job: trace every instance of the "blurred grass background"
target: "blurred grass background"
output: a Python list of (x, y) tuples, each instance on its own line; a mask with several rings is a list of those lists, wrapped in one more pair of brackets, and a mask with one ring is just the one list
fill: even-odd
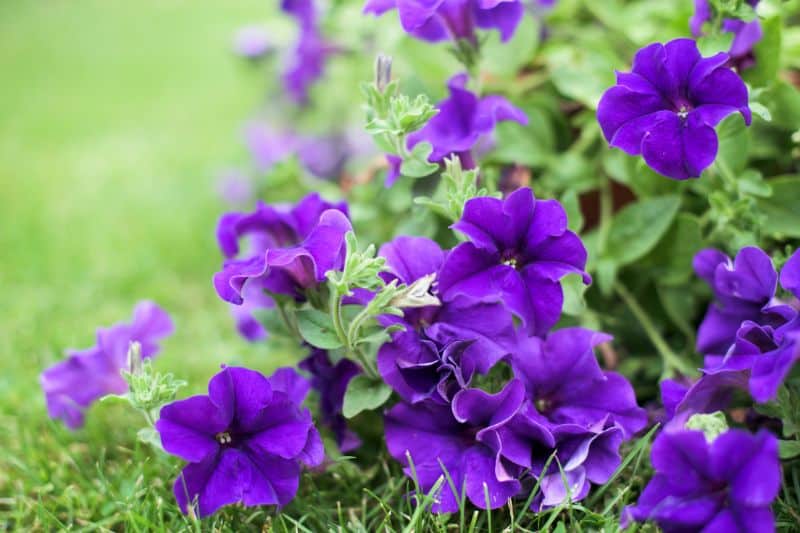
[[(205, 389), (206, 380), (222, 362), (256, 359), (264, 371), (279, 365), (237, 338), (225, 305), (217, 299), (210, 280), (221, 259), (214, 240), (215, 223), (224, 206), (215, 194), (215, 171), (243, 153), (238, 139), (241, 123), (259, 103), (261, 84), (254, 73), (230, 53), (233, 32), (243, 24), (258, 22), (272, 9), (262, 0), (240, 0), (222, 3), (208, 0), (166, 0), (135, 2), (116, 0), (0, 1), (0, 338), (0, 512), (13, 512), (0, 521), (0, 530), (19, 519), (41, 498), (48, 512), (76, 504), (62, 501), (75, 486), (70, 476), (95, 469), (97, 459), (115, 441), (133, 443), (136, 427), (109, 423), (115, 417), (133, 417), (118, 406), (95, 406), (86, 429), (73, 435), (47, 419), (37, 374), (62, 356), (65, 348), (91, 346), (96, 328), (128, 319), (137, 300), (151, 298), (171, 312), (177, 326), (176, 334), (166, 342), (156, 365), (190, 380), (190, 391)], [(47, 528), (41, 520), (28, 525)], [(48, 495), (60, 499), (48, 506)]]

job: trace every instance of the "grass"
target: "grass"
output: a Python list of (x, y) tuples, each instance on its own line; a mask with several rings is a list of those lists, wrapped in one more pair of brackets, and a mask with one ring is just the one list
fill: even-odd
[(37, 380), (40, 370), (62, 357), (64, 348), (91, 346), (95, 328), (128, 319), (137, 300), (150, 297), (169, 310), (177, 324), (177, 333), (167, 342), (157, 365), (189, 379), (191, 391), (203, 389), (207, 379), (222, 362), (246, 360), (265, 370), (280, 365), (237, 338), (225, 307), (216, 297), (209, 279), (220, 262), (212, 231), (222, 207), (214, 192), (215, 170), (243, 155), (237, 137), (241, 122), (259, 102), (259, 84), (250, 70), (230, 56), (230, 41), (235, 28), (266, 16), (264, 0), (243, 0), (225, 5), (205, 0), (130, 2), (103, 0), (22, 2), (10, 0), (0, 4), (0, 194), (0, 366), (0, 529), (50, 530), (58, 528), (145, 529), (177, 517), (165, 486), (177, 466), (134, 444), (137, 419), (119, 406), (99, 406), (92, 411), (87, 428), (74, 434), (49, 421)]

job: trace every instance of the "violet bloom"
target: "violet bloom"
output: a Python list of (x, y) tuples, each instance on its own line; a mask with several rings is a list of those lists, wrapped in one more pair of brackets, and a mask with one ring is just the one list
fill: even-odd
[(465, 205), (462, 218), (451, 227), (467, 236), (471, 242), (463, 243), (451, 251), (442, 267), (439, 279), (439, 290), (446, 302), (458, 296), (482, 302), (502, 302), (511, 311), (521, 318), (529, 334), (543, 335), (556, 323), (562, 310), (563, 296), (560, 279), (570, 273), (582, 274), (585, 284), (592, 280), (584, 271), (587, 253), (579, 237), (567, 228), (567, 215), (557, 200), (536, 200), (530, 188), (517, 189), (504, 200), (490, 197), (471, 198)]
[(523, 111), (515, 107), (502, 96), (488, 96), (480, 98), (465, 88), (469, 77), (465, 72), (454, 76), (448, 82), (450, 96), (437, 104), (439, 112), (421, 129), (408, 135), (408, 145), (411, 149), (417, 144), (424, 141), (428, 142), (434, 147), (428, 161), (438, 162), (451, 155), (458, 155), (464, 168), (475, 168), (472, 150), (481, 138), (492, 133), (497, 122), (511, 120), (527, 126), (528, 120)]
[(665, 44), (655, 43), (639, 50), (634, 59), (632, 73), (617, 73), (617, 85), (607, 90), (599, 101), (597, 117), (605, 137), (611, 145), (631, 155), (643, 155), (645, 162), (657, 172), (671, 178), (680, 180), (699, 176), (715, 159), (718, 146), (717, 136), (714, 127), (725, 117), (736, 112), (741, 113), (748, 126), (751, 120), (747, 89), (740, 77), (726, 66), (730, 55), (722, 52), (708, 58), (702, 58), (694, 41), (690, 39), (676, 39)]
[[(444, 301), (439, 306), (405, 309), (403, 318), (385, 317), (384, 325), (397, 324), (404, 326), (405, 330), (393, 334), (392, 340), (381, 347), (377, 356), (378, 368), (384, 380), (406, 400), (415, 402), (430, 398), (444, 402), (449, 401), (454, 393), (468, 384), (474, 373), (485, 373), (498, 361), (513, 351), (517, 344), (517, 336), (511, 316), (500, 303), (474, 303), (461, 298)], [(396, 279), (401, 283), (410, 284), (425, 276), (438, 273), (444, 260), (444, 253), (436, 242), (423, 237), (399, 237), (381, 247), (379, 254), (385, 258), (390, 271), (384, 275), (387, 282)]]
[(431, 42), (446, 40), (456, 41), (465, 40), (474, 45), (478, 45), (477, 28), (490, 30), (495, 28), (500, 34), (501, 40), (506, 41), (512, 37), (523, 16), (524, 10), (522, 2), (514, 0), (367, 0), (362, 11), (379, 16), (392, 9), (397, 8), (403, 30), (419, 39)]
[(643, 491), (636, 506), (626, 508), (623, 520), (654, 521), (667, 533), (691, 531), (738, 532), (745, 533), (774, 531), (774, 519), (770, 506), (780, 490), (781, 474), (777, 438), (763, 430), (754, 435), (745, 431), (733, 429), (721, 434), (710, 444), (701, 431), (662, 432), (653, 443), (651, 458), (655, 474)]
[[(763, 38), (763, 31), (758, 18), (748, 22), (737, 19), (723, 19), (722, 24), (722, 31), (735, 34), (728, 52), (731, 58), (731, 63), (740, 71), (750, 67), (756, 62), (753, 53), (753, 47)], [(696, 38), (703, 34), (702, 28), (705, 23), (711, 20), (712, 10), (708, 0), (695, 0), (695, 11), (689, 22), (692, 35)], [(748, 0), (748, 4), (754, 9), (757, 5), (759, 0)]]
[(255, 342), (267, 339), (268, 333), (261, 322), (256, 316), (260, 311), (274, 308), (274, 301), (267, 295), (263, 280), (255, 280), (244, 285), (242, 292), (242, 296), (243, 302), (239, 305), (233, 304), (229, 304), (231, 314), (234, 319), (237, 330), (245, 339), (251, 342)]
[(575, 424), (583, 428), (591, 427), (601, 422), (601, 430), (606, 420), (620, 427), (624, 436), (628, 438), (646, 426), (647, 418), (646, 411), (638, 406), (632, 386), (621, 374), (601, 369), (594, 354), (594, 347), (611, 339), (608, 335), (580, 328), (566, 328), (550, 333), (545, 340), (532, 337), (521, 343), (519, 350), (512, 355), (511, 362), (515, 374), (526, 386), (529, 398), (544, 423), (552, 427), (564, 424)]
[(736, 333), (744, 321), (749, 320), (763, 325), (780, 326), (797, 314), (792, 308), (774, 301), (778, 275), (769, 256), (757, 247), (742, 248), (733, 260), (717, 249), (704, 249), (697, 253), (693, 260), (694, 269), (697, 275), (708, 283), (714, 293), (714, 298), (698, 330), (697, 349), (701, 354), (724, 354), (735, 341)]
[[(303, 291), (325, 281), (325, 272), (342, 267), (345, 252), (344, 237), (351, 228), (344, 204), (333, 205), (326, 202), (315, 193), (306, 196), (294, 207), (259, 204), (253, 213), (227, 213), (220, 220), (217, 232), (220, 247), (227, 258), (222, 270), (214, 275), (214, 285), (219, 295), (223, 300), (239, 305), (244, 302), (243, 292), (247, 282), (259, 283), (268, 292), (303, 298)], [(242, 256), (240, 252), (240, 241), (249, 238), (249, 245)]]
[[(608, 481), (620, 464), (619, 446), (625, 438), (622, 429), (605, 417), (590, 425), (568, 424), (552, 425), (537, 412), (529, 400), (510, 421), (496, 430), (497, 451), (506, 463), (506, 470), (514, 470), (507, 465), (514, 464), (524, 473), (521, 479), (529, 485), (539, 482), (539, 491), (530, 506), (535, 511), (553, 507), (569, 501), (579, 501), (587, 495), (592, 484), (602, 484)], [(552, 455), (556, 457), (545, 471), (545, 466)]]
[(268, 35), (264, 28), (256, 26), (247, 26), (238, 30), (235, 36), (233, 46), (235, 53), (248, 59), (254, 60), (259, 59), (272, 49)]
[(360, 368), (353, 362), (348, 359), (342, 359), (333, 365), (327, 352), (314, 348), (310, 356), (299, 363), (299, 367), (311, 374), (311, 387), (319, 393), (320, 414), (322, 423), (331, 429), (333, 433), (340, 450), (344, 453), (357, 449), (361, 445), (361, 441), (357, 434), (349, 429), (342, 411), (344, 397), (349, 381), (361, 372)]
[(156, 426), (166, 451), (189, 462), (175, 482), (173, 491), (183, 513), (187, 513), (190, 505), (198, 517), (208, 516), (223, 506), (240, 502), (246, 506), (265, 505), (285, 505), (293, 499), (298, 488), (301, 465), (315, 466), (321, 463), (324, 455), (321, 439), (312, 421), (310, 411), (299, 406), (308, 391), (308, 382), (291, 369), (284, 369), (268, 379), (259, 373), (245, 368), (226, 367), (209, 381), (208, 395), (200, 395), (177, 401), (162, 407)]
[(323, 75), (325, 64), (328, 56), (335, 52), (335, 48), (326, 42), (320, 30), (316, 7), (313, 0), (282, 0), (280, 9), (296, 19), (299, 33), (297, 42), (288, 61), (283, 74), (283, 82), (288, 95), (292, 100), (301, 105), (308, 104), (310, 87)]
[[(465, 389), (456, 394), (452, 406), (428, 401), (413, 404), (401, 403), (394, 406), (385, 415), (386, 442), (390, 455), (403, 465), (405, 474), (412, 478), (411, 458), (417, 481), (424, 492), (429, 492), (440, 477), (445, 480), (431, 508), (436, 514), (458, 511), (462, 486), (468, 500), (481, 509), (502, 507), (512, 497), (519, 493), (522, 484), (516, 479), (519, 469), (510, 464), (511, 471), (506, 469), (506, 461), (497, 454), (497, 430), (513, 418), (523, 405), (525, 393), (524, 388), (518, 380), (512, 380), (499, 393), (492, 395), (478, 389)], [(447, 480), (448, 475), (452, 481), (453, 487)], [(488, 492), (488, 502), (483, 491)]]
[(98, 328), (96, 346), (83, 350), (71, 350), (67, 352), (68, 358), (46, 369), (40, 376), (40, 384), (44, 390), (49, 417), (62, 419), (69, 429), (76, 429), (84, 425), (85, 412), (94, 401), (109, 394), (124, 394), (129, 388), (120, 372), (128, 366), (127, 356), (130, 343), (135, 341), (141, 344), (141, 355), (143, 359), (155, 356), (160, 349), (158, 342), (173, 332), (174, 326), (168, 314), (153, 302), (143, 301), (135, 306), (132, 323), (120, 323), (107, 328)]

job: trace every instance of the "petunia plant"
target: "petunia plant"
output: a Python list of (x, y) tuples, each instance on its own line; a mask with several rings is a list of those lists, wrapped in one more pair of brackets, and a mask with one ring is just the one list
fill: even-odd
[(279, 15), (297, 30), (287, 42), (249, 30), (237, 36), (237, 52), (272, 79), (264, 108), (245, 130), (249, 158), (222, 188), (231, 206), (216, 223), (219, 264), (210, 287), (233, 315), (233, 327), (264, 356), (246, 362), (220, 354), (221, 371), (209, 380), (207, 393), (176, 400), (178, 382), (148, 361), (173, 324), (154, 303), (139, 304), (132, 322), (99, 331), (97, 345), (47, 369), (41, 377), (50, 415), (77, 430), (94, 400), (113, 393), (144, 413), (148, 425), (140, 434), (177, 473), (172, 486), (176, 508), (188, 517), (241, 528), (266, 507), (268, 525), (279, 530), (558, 531), (615, 530), (650, 523), (666, 531), (794, 531), (798, 526), (800, 463), (800, 139), (800, 63), (796, 58), (798, 2), (686, 1), (667, 8), (657, 2), (522, 2), (515, 0), (382, 0), (331, 2), (281, 1)]

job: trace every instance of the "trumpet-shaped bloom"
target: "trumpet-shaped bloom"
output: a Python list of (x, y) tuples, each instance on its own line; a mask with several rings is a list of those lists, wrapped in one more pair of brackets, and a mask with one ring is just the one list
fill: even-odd
[(511, 357), (511, 363), (515, 374), (526, 386), (529, 397), (537, 411), (549, 425), (574, 424), (586, 428), (608, 420), (621, 428), (624, 436), (628, 438), (643, 428), (647, 422), (646, 412), (637, 405), (632, 386), (622, 375), (601, 369), (594, 354), (594, 347), (610, 340), (610, 336), (581, 328), (565, 328), (551, 333), (545, 340), (534, 337), (527, 339)]
[[(405, 330), (393, 334), (392, 341), (384, 344), (378, 352), (378, 368), (384, 380), (408, 401), (413, 402), (435, 397), (436, 401), (449, 401), (454, 393), (467, 385), (475, 372), (485, 373), (498, 361), (510, 353), (516, 345), (517, 337), (511, 316), (500, 303), (471, 302), (463, 298), (444, 299), (441, 305), (406, 309), (402, 318), (387, 317), (384, 324), (401, 324)], [(402, 283), (410, 284), (427, 275), (439, 273), (445, 255), (437, 243), (424, 237), (399, 237), (381, 247), (380, 255), (386, 258), (390, 271), (384, 275), (387, 281), (395, 279)]]
[[(316, 194), (309, 194), (291, 209), (284, 206), (272, 206), (260, 203), (253, 213), (229, 213), (223, 216), (219, 223), (217, 233), (220, 248), (227, 259), (222, 270), (214, 275), (214, 284), (220, 297), (224, 300), (240, 306), (244, 301), (244, 288), (246, 283), (257, 283), (270, 292), (302, 298), (304, 289), (315, 286), (325, 279), (325, 273), (329, 270), (340, 268), (344, 258), (344, 235), (352, 228), (344, 212), (346, 208), (344, 204), (334, 205), (325, 202)], [(242, 240), (248, 241), (248, 248), (242, 253), (239, 246)]]
[[(693, 259), (693, 266), (698, 276), (708, 283), (714, 293), (714, 302), (711, 303), (698, 331), (697, 348), (701, 354), (725, 354), (729, 347), (734, 343), (736, 334), (744, 321), (749, 320), (763, 325), (780, 326), (792, 318), (797, 313), (789, 306), (773, 301), (778, 281), (778, 275), (769, 256), (759, 248), (753, 247), (742, 248), (733, 260), (718, 250), (712, 249), (700, 250)], [(792, 272), (791, 266), (786, 272)]]
[(582, 274), (585, 283), (589, 283), (591, 278), (584, 271), (587, 255), (579, 236), (567, 229), (567, 217), (561, 205), (555, 200), (536, 200), (530, 188), (520, 188), (503, 200), (490, 197), (473, 198), (466, 203), (462, 218), (452, 226), (469, 238), (471, 242), (461, 244), (451, 251), (441, 269), (439, 280), (439, 291), (446, 302), (459, 296), (481, 302), (501, 302), (521, 319), (529, 334), (544, 335), (559, 319), (563, 304), (563, 294), (559, 279), (570, 273)]
[[(492, 395), (478, 389), (465, 389), (456, 394), (451, 405), (427, 401), (414, 404), (400, 403), (388, 411), (385, 416), (386, 443), (390, 454), (403, 465), (405, 474), (412, 478), (412, 466), (422, 490), (429, 492), (441, 476), (444, 481), (431, 508), (433, 512), (455, 512), (459, 507), (461, 486), (470, 502), (481, 509), (501, 507), (521, 490), (521, 483), (516, 479), (517, 469), (512, 472), (505, 470), (503, 460), (496, 451), (498, 446), (496, 430), (510, 421), (523, 405), (525, 391), (520, 381), (512, 380), (499, 393)], [(446, 479), (449, 474), (453, 487)], [(488, 502), (484, 492), (488, 492)]]
[(597, 117), (604, 135), (610, 145), (632, 155), (642, 155), (649, 166), (661, 174), (674, 179), (697, 178), (715, 159), (718, 146), (717, 136), (714, 127), (725, 117), (736, 112), (740, 112), (749, 126), (751, 119), (746, 86), (739, 76), (726, 66), (730, 55), (720, 53), (708, 58), (701, 57), (694, 40), (688, 39), (677, 39), (665, 44), (655, 43), (639, 50), (634, 59), (632, 72), (617, 74), (617, 85), (607, 90), (599, 101)]
[(498, 30), (503, 41), (509, 40), (513, 35), (524, 14), (523, 3), (517, 0), (367, 0), (363, 9), (364, 13), (371, 13), (378, 16), (396, 7), (404, 31), (419, 39), (431, 42), (446, 40), (467, 40), (475, 46), (478, 42), (476, 28)]
[(198, 517), (209, 516), (222, 506), (240, 502), (246, 506), (263, 505), (284, 505), (293, 499), (298, 487), (301, 464), (312, 466), (320, 464), (324, 454), (321, 439), (312, 421), (310, 411), (299, 406), (309, 389), (307, 381), (290, 369), (279, 370), (269, 379), (257, 372), (243, 368), (227, 367), (210, 380), (207, 394), (176, 401), (163, 407), (156, 425), (164, 450), (189, 462), (174, 484), (174, 493), (182, 511), (186, 514), (190, 505)]
[(123, 394), (129, 389), (120, 372), (128, 366), (127, 355), (130, 342), (140, 342), (142, 359), (155, 356), (160, 348), (159, 341), (173, 332), (174, 326), (168, 314), (154, 303), (145, 301), (135, 307), (132, 322), (116, 324), (108, 328), (98, 329), (96, 345), (88, 349), (68, 351), (68, 358), (46, 369), (40, 376), (40, 383), (45, 394), (48, 412), (51, 418), (61, 418), (70, 429), (77, 429), (84, 424), (85, 412), (94, 401), (108, 394)]
[(438, 162), (451, 155), (458, 155), (465, 169), (475, 167), (471, 151), (481, 138), (492, 133), (497, 122), (510, 120), (526, 125), (528, 120), (524, 112), (514, 106), (502, 96), (488, 96), (480, 98), (466, 88), (468, 77), (465, 72), (451, 78), (448, 82), (450, 97), (437, 104), (439, 112), (421, 129), (408, 136), (408, 144), (410, 148), (421, 142), (426, 141), (432, 145), (433, 150), (429, 157), (430, 162)]
[(624, 520), (655, 521), (666, 533), (687, 531), (734, 532), (748, 533), (774, 531), (774, 520), (770, 507), (780, 490), (781, 476), (777, 439), (765, 430), (753, 435), (741, 430), (728, 430), (709, 444), (701, 431), (662, 432), (653, 443), (651, 459), (656, 472), (642, 493), (636, 505), (625, 509)]
[(298, 40), (288, 60), (282, 77), (285, 89), (289, 97), (298, 104), (304, 105), (308, 103), (310, 87), (322, 77), (328, 56), (335, 53), (336, 49), (326, 42), (320, 31), (317, 10), (313, 0), (282, 0), (281, 5), (282, 10), (296, 19), (298, 27)]

